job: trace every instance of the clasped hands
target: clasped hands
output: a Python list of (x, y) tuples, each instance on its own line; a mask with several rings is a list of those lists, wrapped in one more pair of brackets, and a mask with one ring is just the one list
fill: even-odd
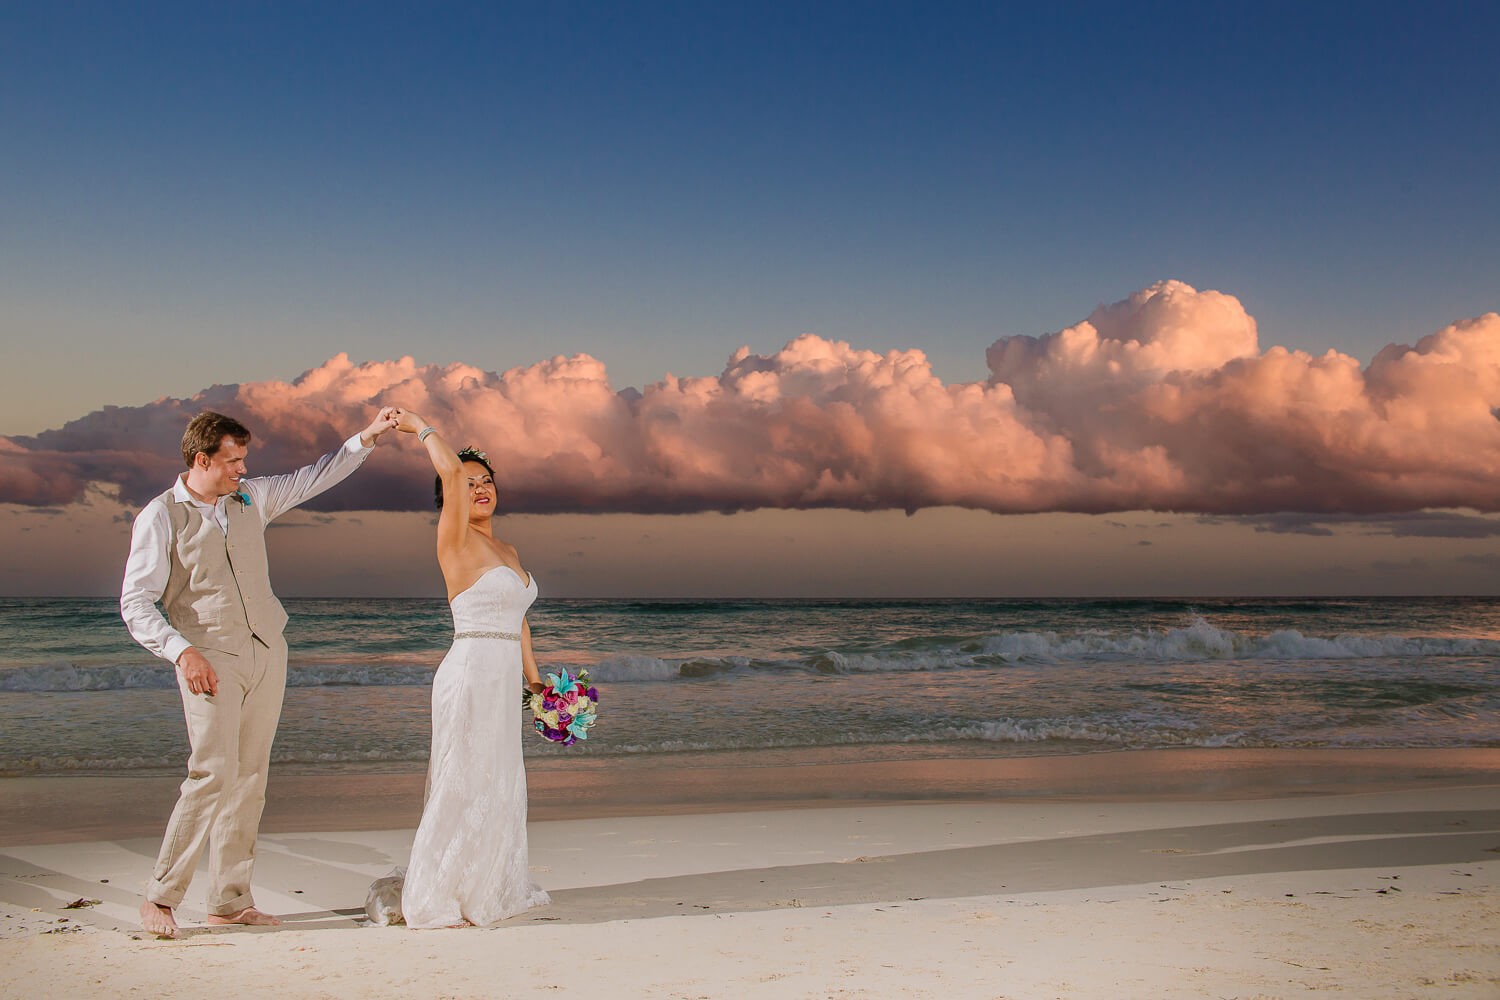
[(392, 406), (386, 406), (381, 408), (374, 420), (360, 434), (361, 444), (366, 447), (371, 447), (383, 433), (398, 426), (398, 416), (401, 412), (399, 408)]

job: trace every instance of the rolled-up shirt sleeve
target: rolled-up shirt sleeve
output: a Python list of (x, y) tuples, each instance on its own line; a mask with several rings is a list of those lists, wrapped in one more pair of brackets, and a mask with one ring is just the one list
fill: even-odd
[(172, 627), (157, 605), (165, 589), (170, 571), (170, 520), (165, 506), (158, 500), (150, 503), (138, 513), (133, 523), (131, 545), (122, 585), (120, 606), (122, 617), (131, 636), (148, 651), (174, 664), (191, 643)]
[(316, 462), (290, 473), (242, 480), (241, 486), (260, 508), (263, 521), (268, 523), (283, 513), (336, 485), (358, 469), (373, 449), (363, 446), (357, 434), (352, 436), (337, 450), (321, 458)]

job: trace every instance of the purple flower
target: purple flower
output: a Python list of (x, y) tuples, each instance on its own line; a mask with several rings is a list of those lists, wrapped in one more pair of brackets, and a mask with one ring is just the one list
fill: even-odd
[(556, 699), (550, 696), (544, 696), (542, 703), (543, 711), (550, 711), (556, 708), (558, 703)]
[(599, 701), (598, 696), (597, 689), (593, 687), (589, 687), (586, 693), (588, 698), (592, 701), (596, 703)]
[(565, 711), (559, 711), (559, 726), (562, 728), (566, 728), (573, 718), (571, 714)]

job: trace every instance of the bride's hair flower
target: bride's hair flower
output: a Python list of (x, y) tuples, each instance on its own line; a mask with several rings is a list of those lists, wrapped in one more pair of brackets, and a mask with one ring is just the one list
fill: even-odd
[(588, 670), (580, 670), (576, 677), (564, 668), (560, 673), (548, 674), (543, 690), (535, 693), (523, 686), (523, 706), (531, 710), (534, 717), (533, 728), (544, 739), (567, 746), (587, 738), (589, 730), (597, 719), (598, 690), (590, 684)]

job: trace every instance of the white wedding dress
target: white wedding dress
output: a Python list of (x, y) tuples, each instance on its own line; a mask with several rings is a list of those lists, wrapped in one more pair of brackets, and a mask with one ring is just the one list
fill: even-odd
[(529, 877), (526, 823), (527, 792), (521, 745), (521, 620), (536, 597), (535, 579), (523, 582), (515, 571), (504, 565), (493, 568), (451, 602), (456, 639), (436, 672), (432, 692), (433, 730), (427, 796), (402, 890), (401, 909), (406, 925), (417, 928), (447, 927), (464, 922), (487, 927), (550, 899)]

